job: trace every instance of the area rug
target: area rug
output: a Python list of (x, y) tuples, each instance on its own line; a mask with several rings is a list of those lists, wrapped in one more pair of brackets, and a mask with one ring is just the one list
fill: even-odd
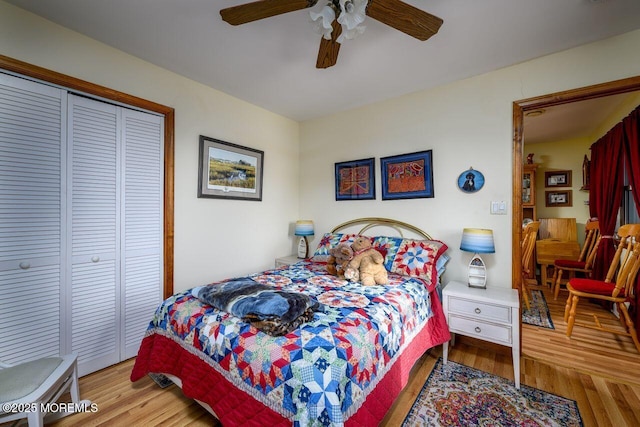
[(573, 426), (583, 426), (582, 419), (575, 401), (523, 385), (518, 391), (512, 381), (450, 361), (445, 366), (440, 357), (402, 425), (403, 427), (426, 426)]
[(538, 290), (531, 290), (532, 298), (530, 298), (530, 309), (526, 309), (526, 306), (522, 305), (522, 322), (527, 324), (550, 329), (555, 329), (551, 318), (546, 300), (542, 291)]

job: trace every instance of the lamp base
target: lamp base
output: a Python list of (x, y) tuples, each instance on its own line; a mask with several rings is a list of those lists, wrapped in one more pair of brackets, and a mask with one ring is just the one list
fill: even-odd
[(486, 267), (484, 262), (477, 252), (475, 253), (469, 264), (468, 279), (468, 285), (469, 287), (486, 289)]
[(298, 258), (304, 259), (308, 258), (309, 254), (309, 248), (308, 241), (306, 236), (301, 236), (298, 243), (298, 255), (297, 253)]

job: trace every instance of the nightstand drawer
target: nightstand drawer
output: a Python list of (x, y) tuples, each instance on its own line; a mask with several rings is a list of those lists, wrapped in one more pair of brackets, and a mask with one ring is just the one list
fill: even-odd
[(511, 307), (503, 305), (498, 305), (470, 300), (462, 298), (449, 296), (448, 305), (449, 303), (448, 311), (451, 313), (457, 313), (470, 316), (477, 319), (483, 319), (505, 323), (511, 323)]
[(512, 343), (512, 328), (509, 326), (492, 324), (451, 314), (449, 315), (449, 325), (451, 332), (457, 333), (493, 342), (510, 346)]

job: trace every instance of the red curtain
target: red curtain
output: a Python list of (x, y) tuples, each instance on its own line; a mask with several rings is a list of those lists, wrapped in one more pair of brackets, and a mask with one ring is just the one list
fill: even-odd
[(622, 122), (624, 130), (624, 143), (626, 158), (626, 164), (629, 181), (631, 185), (637, 211), (640, 213), (640, 125), (640, 107), (638, 107), (628, 116)]
[[(628, 116), (623, 120), (624, 134), (624, 143), (626, 163), (628, 178), (632, 188), (633, 197), (635, 202), (636, 209), (640, 214), (640, 107), (638, 107)], [(637, 332), (640, 334), (640, 294), (640, 278), (636, 279), (636, 300), (634, 301), (631, 309), (635, 312), (635, 324)]]
[(602, 280), (606, 277), (607, 271), (613, 257), (615, 250), (612, 237), (616, 230), (617, 217), (623, 194), (624, 178), (623, 139), (624, 131), (622, 122), (620, 122), (605, 135), (591, 146), (590, 191), (590, 216), (598, 218), (602, 239), (594, 263), (592, 274), (594, 278)]

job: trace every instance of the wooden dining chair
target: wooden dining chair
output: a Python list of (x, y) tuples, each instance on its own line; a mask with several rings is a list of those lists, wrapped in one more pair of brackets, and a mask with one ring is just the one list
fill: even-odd
[(527, 279), (533, 267), (532, 258), (537, 238), (537, 234), (540, 226), (540, 221), (534, 221), (527, 224), (523, 229), (521, 243), (522, 270), (520, 292), (523, 300), (527, 309), (530, 309), (530, 305), (529, 296), (530, 292), (527, 283)]
[[(567, 284), (567, 289), (569, 293), (565, 308), (564, 319), (567, 324), (566, 336), (571, 337), (574, 325), (595, 329), (620, 335), (630, 336), (639, 353), (640, 345), (634, 323), (628, 311), (626, 303), (633, 301), (637, 275), (640, 268), (640, 224), (628, 224), (620, 227), (618, 233), (620, 240), (607, 274), (605, 280), (599, 280), (588, 278), (571, 278)], [(619, 319), (625, 331), (614, 329), (602, 325), (597, 316), (594, 314), (595, 323), (579, 323), (575, 321), (578, 308), (578, 302), (581, 297), (585, 298), (613, 303), (617, 308), (620, 315)]]
[(569, 260), (563, 259), (554, 261), (554, 273), (552, 281), (554, 288), (554, 300), (557, 300), (562, 282), (562, 277), (564, 272), (568, 273), (568, 279), (576, 276), (576, 273), (580, 273), (582, 277), (590, 277), (593, 265), (601, 237), (598, 220), (586, 223), (585, 229), (586, 234), (584, 243), (579, 256), (577, 260)]

